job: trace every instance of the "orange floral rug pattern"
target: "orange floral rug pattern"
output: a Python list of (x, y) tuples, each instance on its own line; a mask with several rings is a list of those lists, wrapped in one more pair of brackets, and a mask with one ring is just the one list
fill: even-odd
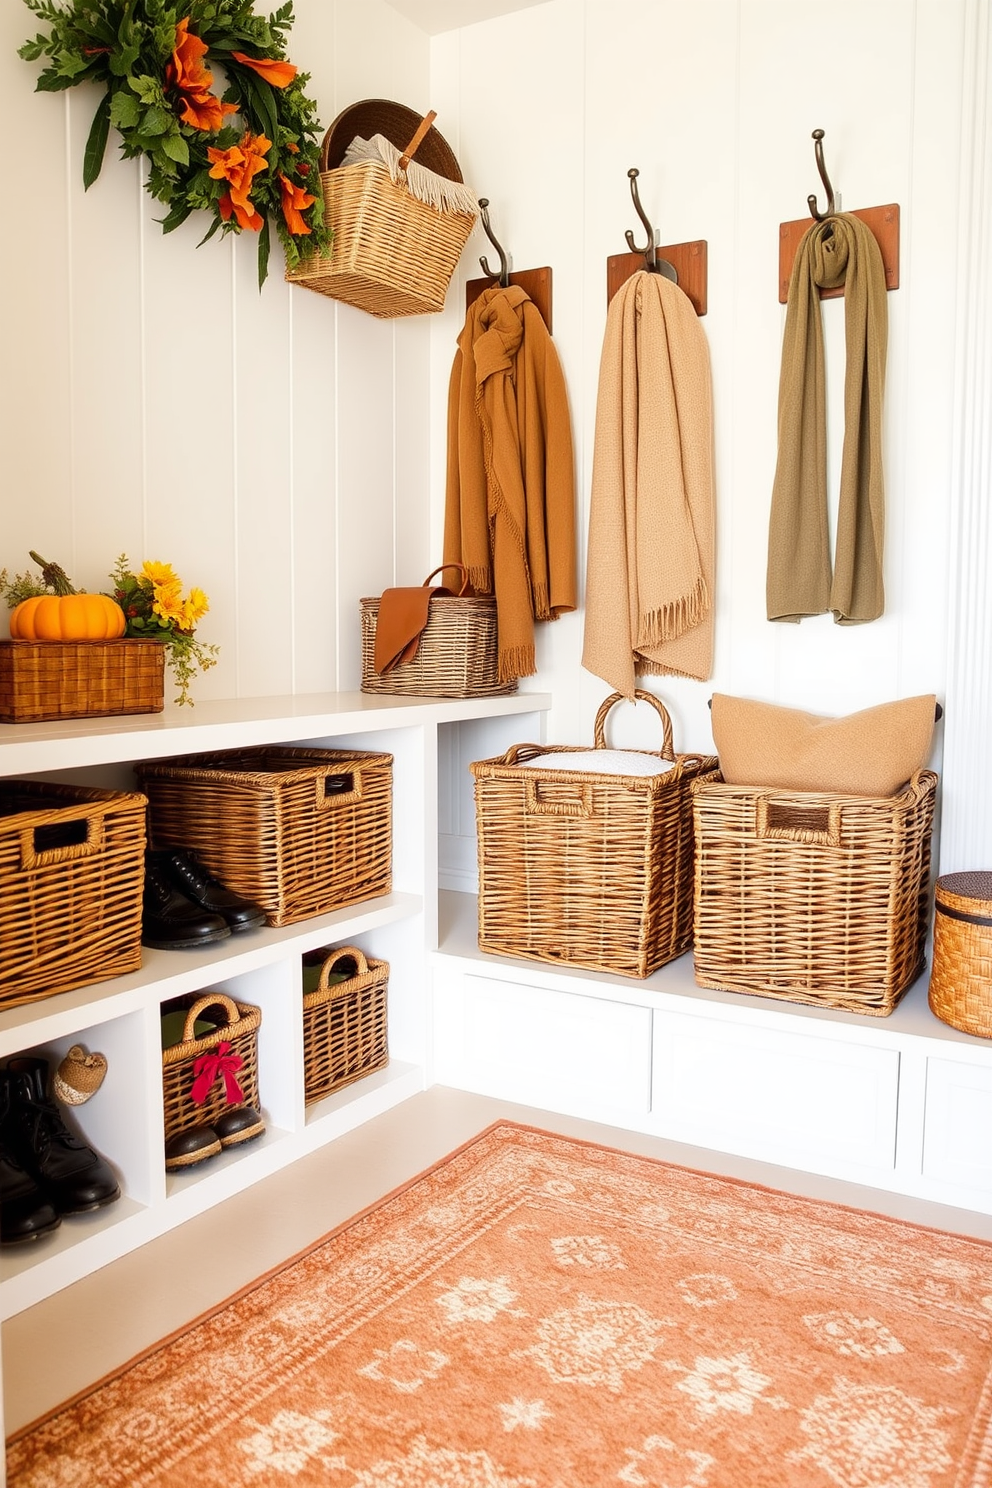
[(992, 1245), (852, 1210), (806, 1200), (502, 1122), (269, 1278), (9, 1444), (8, 1471), (11, 1488), (236, 1488), (605, 1488), (987, 1488), (992, 1481)]

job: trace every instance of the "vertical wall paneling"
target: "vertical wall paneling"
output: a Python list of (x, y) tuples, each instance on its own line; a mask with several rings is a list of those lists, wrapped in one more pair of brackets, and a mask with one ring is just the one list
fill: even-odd
[(953, 543), (951, 549), (950, 664), (948, 677), (941, 871), (986, 867), (992, 854), (992, 796), (988, 773), (988, 742), (992, 716), (992, 595), (988, 584), (992, 565), (992, 523), (989, 516), (992, 464), (989, 411), (992, 406), (992, 297), (989, 286), (989, 265), (992, 248), (992, 113), (988, 94), (992, 81), (992, 32), (987, 5), (981, 0), (966, 0), (965, 66), (963, 70), (959, 232), (960, 282), (956, 321), (959, 337), (951, 459)]

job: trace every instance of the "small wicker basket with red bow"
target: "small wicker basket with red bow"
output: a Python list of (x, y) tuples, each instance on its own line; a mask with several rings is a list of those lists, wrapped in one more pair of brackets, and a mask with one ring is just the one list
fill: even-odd
[[(220, 991), (208, 991), (203, 994), (185, 997), (165, 1005), (168, 1009), (186, 1009), (186, 1018), (181, 1041), (163, 1050), (163, 1087), (165, 1143), (178, 1133), (202, 1125), (209, 1126), (227, 1108), (245, 1104), (259, 1110), (257, 1032), (261, 1022), (261, 1008), (236, 1001)], [(199, 1037), (194, 1036), (196, 1024), (209, 1009), (217, 1027)]]

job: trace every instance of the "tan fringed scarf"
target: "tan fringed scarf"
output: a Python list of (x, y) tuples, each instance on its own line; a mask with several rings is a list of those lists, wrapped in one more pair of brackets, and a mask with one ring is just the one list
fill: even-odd
[(574, 463), (567, 392), (556, 349), (538, 309), (520, 286), (487, 288), (471, 306), (459, 339), (449, 385), (447, 473), (443, 560), (464, 563), (476, 592), (496, 594), (500, 681), (507, 681), (536, 672), (534, 620), (551, 620), (576, 607)]
[(687, 295), (658, 273), (637, 272), (621, 287), (609, 306), (600, 368), (591, 495), (583, 665), (629, 699), (635, 694), (635, 673), (668, 674), (705, 680), (712, 672), (714, 572), (715, 568), (712, 397), (709, 355), (705, 335)]
[[(844, 212), (810, 227), (799, 245), (790, 283), (783, 346), (778, 412), (778, 457), (770, 515), (767, 581), (767, 619), (797, 622), (804, 617), (832, 611), (837, 624), (863, 623), (880, 617), (884, 607), (882, 564), (884, 525), (884, 492), (882, 458), (882, 410), (887, 341), (886, 284), (880, 249), (870, 230), (858, 218)], [(818, 288), (830, 288), (845, 285), (846, 362), (844, 404), (844, 431), (835, 553), (832, 576), (828, 532), (826, 460), (826, 403), (823, 334)]]

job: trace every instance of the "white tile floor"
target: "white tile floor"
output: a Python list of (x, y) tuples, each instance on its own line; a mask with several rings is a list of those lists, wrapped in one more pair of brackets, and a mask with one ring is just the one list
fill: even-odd
[(2, 1336), (5, 1427), (13, 1432), (271, 1269), (438, 1160), (496, 1120), (506, 1118), (666, 1160), (864, 1208), (948, 1230), (992, 1240), (992, 1218), (668, 1142), (436, 1086), (327, 1147), (3, 1324)]

